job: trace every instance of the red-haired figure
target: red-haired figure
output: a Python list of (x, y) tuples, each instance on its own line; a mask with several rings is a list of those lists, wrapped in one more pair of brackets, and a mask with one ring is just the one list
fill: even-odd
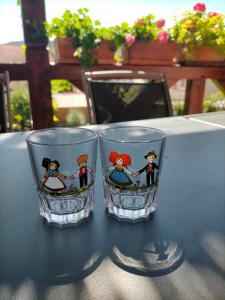
[(80, 188), (84, 187), (84, 186), (88, 185), (88, 173), (92, 173), (92, 171), (87, 165), (88, 158), (88, 154), (83, 154), (78, 157), (77, 158), (77, 163), (79, 167), (79, 171), (74, 174), (75, 177), (79, 176), (80, 186)]
[(58, 170), (60, 166), (59, 162), (56, 160), (52, 160), (48, 158), (44, 158), (42, 162), (42, 166), (46, 169), (46, 171), (44, 175), (44, 181), (43, 186), (52, 191), (60, 191), (65, 189), (66, 187), (65, 183), (64, 183), (63, 179), (71, 179), (71, 177), (65, 175), (59, 172), (59, 170)]
[(109, 160), (113, 165), (113, 166), (108, 168), (109, 172), (110, 170), (111, 172), (109, 175), (109, 179), (115, 184), (121, 186), (128, 186), (132, 184), (132, 181), (128, 175), (135, 176), (136, 174), (126, 168), (130, 165), (131, 165), (131, 158), (129, 155), (125, 154), (120, 154), (116, 152), (111, 152), (109, 156)]

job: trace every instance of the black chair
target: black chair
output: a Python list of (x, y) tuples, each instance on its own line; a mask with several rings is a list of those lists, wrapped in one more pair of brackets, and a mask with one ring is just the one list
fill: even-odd
[(142, 71), (130, 71), (120, 70), (118, 71), (96, 71), (88, 72), (82, 71), (82, 78), (84, 90), (86, 95), (90, 118), (92, 124), (97, 124), (117, 122), (136, 120), (154, 118), (172, 116), (172, 107), (168, 88), (164, 74), (160, 73), (154, 73)]

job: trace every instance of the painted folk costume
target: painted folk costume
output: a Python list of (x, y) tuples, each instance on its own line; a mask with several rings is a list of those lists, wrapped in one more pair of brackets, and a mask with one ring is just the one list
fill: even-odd
[(155, 183), (155, 171), (158, 171), (159, 169), (158, 165), (154, 162), (153, 162), (157, 157), (156, 153), (153, 151), (149, 152), (143, 157), (148, 160), (148, 164), (143, 167), (142, 169), (137, 172), (137, 174), (140, 174), (144, 172), (145, 170), (146, 174), (146, 183), (148, 187), (151, 184)]
[(44, 175), (44, 179), (43, 186), (49, 190), (54, 191), (60, 191), (65, 189), (66, 187), (65, 183), (64, 183), (63, 179), (67, 179), (68, 177), (59, 172), (58, 170), (60, 166), (59, 162), (56, 160), (52, 161), (48, 158), (44, 158), (42, 162), (42, 166), (47, 169)]
[(75, 177), (78, 176), (79, 176), (80, 188), (81, 188), (88, 185), (88, 173), (92, 173), (92, 171), (87, 165), (88, 158), (88, 154), (83, 154), (78, 157), (77, 158), (77, 163), (79, 167), (78, 173), (77, 171), (74, 175)]
[(128, 165), (131, 165), (131, 160), (130, 156), (126, 154), (122, 154), (120, 155), (116, 152), (111, 152), (109, 157), (109, 161), (113, 164), (113, 166), (108, 168), (108, 171), (112, 171), (109, 174), (108, 179), (109, 177), (110, 181), (116, 185), (123, 186), (125, 187), (130, 185), (133, 183), (129, 176), (130, 175), (134, 175), (135, 174), (131, 171), (127, 169)]

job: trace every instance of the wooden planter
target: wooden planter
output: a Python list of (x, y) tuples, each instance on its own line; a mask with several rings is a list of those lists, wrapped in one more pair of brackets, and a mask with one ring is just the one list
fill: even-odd
[(79, 59), (73, 56), (75, 50), (73, 46), (73, 39), (69, 37), (64, 37), (66, 38), (56, 38), (54, 41), (56, 58), (55, 59), (56, 63), (75, 64), (80, 64)]
[[(74, 50), (73, 43), (73, 39), (69, 37), (64, 37), (66, 38), (55, 38), (54, 42), (56, 57), (55, 59), (56, 63), (75, 64), (80, 64), (80, 60), (74, 56), (75, 48)], [(101, 64), (113, 64), (114, 62), (114, 54), (111, 50), (109, 41), (104, 41), (106, 42), (101, 43), (99, 47), (96, 49), (90, 49), (90, 55), (91, 55)]]
[(109, 41), (103, 41), (99, 46), (97, 49), (97, 60), (98, 64), (114, 64), (118, 65), (127, 64), (128, 62), (128, 49), (124, 47), (122, 47), (115, 52), (121, 57), (121, 61), (120, 62), (116, 62), (114, 58), (115, 53), (112, 51), (111, 42)]
[(174, 63), (174, 57), (176, 56), (177, 48), (177, 44), (170, 42), (165, 43), (161, 43), (158, 41), (136, 41), (129, 49), (129, 64), (146, 65), (173, 65)]
[(97, 58), (98, 64), (114, 64), (114, 53), (111, 49), (111, 45), (110, 41), (105, 40), (101, 42), (101, 43), (97, 49)]
[(207, 66), (224, 65), (225, 63), (225, 59), (224, 55), (217, 50), (211, 47), (207, 46), (196, 46), (193, 51), (193, 53), (189, 56), (185, 56), (182, 51), (177, 52), (176, 60), (179, 64), (184, 65), (202, 65)]

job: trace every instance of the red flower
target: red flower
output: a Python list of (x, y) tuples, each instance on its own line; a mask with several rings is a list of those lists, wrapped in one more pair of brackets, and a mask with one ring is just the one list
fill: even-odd
[(219, 13), (215, 12), (209, 12), (208, 15), (208, 17), (211, 17), (221, 15)]
[(164, 19), (160, 19), (156, 21), (156, 26), (159, 28), (163, 27), (164, 25), (165, 27), (165, 20)]
[(162, 43), (166, 43), (168, 41), (169, 37), (169, 33), (166, 31), (162, 31), (158, 33), (159, 41)]
[(197, 2), (193, 7), (194, 11), (199, 12), (205, 12), (206, 8), (206, 7), (205, 3), (201, 2)]
[(127, 34), (125, 37), (126, 44), (129, 46), (131, 46), (135, 41), (135, 36), (131, 34)]
[(137, 26), (143, 25), (141, 24), (143, 23), (141, 19), (140, 18), (136, 20), (135, 23)]

